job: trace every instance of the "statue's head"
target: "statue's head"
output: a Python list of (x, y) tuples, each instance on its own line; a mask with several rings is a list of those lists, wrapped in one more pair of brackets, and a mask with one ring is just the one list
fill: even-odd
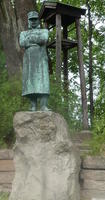
[(38, 13), (36, 11), (32, 11), (28, 13), (28, 28), (30, 29), (39, 28), (40, 27), (40, 23)]

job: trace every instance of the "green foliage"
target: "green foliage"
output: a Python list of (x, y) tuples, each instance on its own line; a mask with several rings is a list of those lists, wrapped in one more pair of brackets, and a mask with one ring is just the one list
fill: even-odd
[[(105, 116), (105, 75), (104, 62), (105, 64), (104, 56), (105, 52), (104, 43), (104, 32), (105, 30), (103, 21), (105, 16), (105, 1), (95, 0), (89, 0), (91, 11), (91, 16), (93, 27), (92, 34), (93, 32), (92, 45), (93, 43), (92, 54), (93, 64), (92, 62), (93, 70), (93, 84), (95, 99), (97, 94), (99, 94), (95, 102), (95, 116), (93, 128), (93, 136), (91, 144), (92, 145), (93, 153), (100, 153), (104, 151), (105, 135), (105, 130), (104, 126)], [(73, 49), (68, 52), (68, 69), (70, 74), (71, 72), (73, 76), (70, 79), (68, 94), (66, 94), (63, 84), (63, 69), (62, 72), (62, 82), (59, 86), (56, 81), (55, 74), (55, 50), (49, 51), (50, 58), (52, 63), (54, 74), (51, 78), (51, 92), (49, 100), (49, 106), (53, 111), (58, 112), (63, 115), (69, 124), (70, 128), (75, 129), (81, 128), (81, 121), (82, 117), (81, 114), (80, 93), (77, 92), (80, 91), (80, 86), (76, 81), (79, 77), (79, 72), (77, 56), (77, 49)], [(27, 110), (29, 103), (26, 99), (21, 98), (21, 80), (15, 77), (9, 80), (7, 75), (7, 71), (5, 67), (5, 56), (1, 44), (0, 45), (0, 139), (0, 146), (6, 144), (5, 141), (9, 140), (9, 138), (14, 137), (13, 128), (12, 126), (13, 116), (17, 111), (22, 110)], [(89, 48), (88, 37), (88, 22), (85, 17), (85, 20), (81, 19), (81, 29), (82, 33), (84, 58), (84, 63), (87, 79), (86, 85), (87, 89), (87, 93), (88, 95), (89, 83), (88, 75), (89, 69), (89, 51), (88, 46)], [(74, 0), (57, 0), (57, 1), (79, 7), (81, 6), (86, 8), (86, 0), (80, 0), (82, 1)], [(76, 39), (76, 34), (75, 29), (68, 34), (69, 39)], [(50, 40), (54, 40), (56, 31), (54, 28), (54, 32), (50, 32), (49, 36)], [(41, 0), (37, 0), (37, 10), (40, 11), (42, 1)], [(74, 25), (68, 28), (68, 31), (72, 29)], [(2, 2), (0, 5), (3, 8)]]
[(0, 200), (8, 200), (9, 196), (9, 193), (6, 193), (0, 192)]
[(3, 68), (5, 64), (5, 57), (4, 53), (0, 48), (0, 68)]
[(6, 143), (7, 145), (11, 145), (11, 142), (13, 142), (15, 138), (13, 128), (13, 117), (16, 111), (17, 112), (22, 110), (26, 110), (28, 108), (29, 104), (27, 100), (23, 98), (21, 98), (21, 80), (16, 77), (14, 77), (10, 79), (8, 79), (7, 75), (7, 71), (4, 69), (0, 75), (0, 147), (6, 147)]
[(0, 39), (0, 71), (3, 67), (4, 69), (5, 63), (5, 56), (2, 45), (1, 40)]
[[(92, 153), (95, 154), (105, 154), (105, 89), (104, 87), (105, 83), (105, 79), (103, 79), (103, 80), (99, 94), (97, 100), (96, 98), (95, 107), (95, 117), (93, 125), (92, 134), (92, 139), (90, 143), (92, 149)], [(103, 73), (103, 77), (105, 74), (105, 73)]]
[(92, 134), (93, 133), (91, 142), (90, 143), (92, 151), (92, 154), (100, 154), (98, 155), (103, 154), (105, 154), (105, 113), (100, 119), (96, 120), (94, 120), (94, 125), (93, 130)]
[(49, 104), (49, 109), (50, 107), (52, 111), (57, 112), (64, 116), (69, 126), (69, 127), (72, 131), (76, 130), (80, 130), (82, 128), (81, 117), (82, 119), (81, 112), (81, 107), (80, 102), (78, 97), (75, 93), (75, 91), (69, 89), (68, 92), (68, 94), (66, 94), (64, 89), (63, 86), (63, 82), (61, 86), (61, 84), (57, 82), (55, 77), (53, 74), (50, 79), (50, 91)]

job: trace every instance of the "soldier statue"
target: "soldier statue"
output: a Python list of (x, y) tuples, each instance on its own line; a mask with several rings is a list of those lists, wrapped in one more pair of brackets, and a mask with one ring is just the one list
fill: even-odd
[(36, 111), (37, 109), (37, 100), (40, 99), (40, 110), (44, 111), (48, 111), (48, 106), (47, 108), (49, 93), (49, 78), (48, 63), (48, 59), (46, 49), (46, 44), (48, 40), (48, 30), (46, 29), (41, 29), (40, 27), (40, 23), (39, 19), (38, 14), (36, 11), (32, 11), (28, 13), (28, 30), (20, 33), (20, 46), (24, 48), (25, 49), (23, 61), (23, 81), (22, 96), (25, 96), (29, 98), (31, 102), (31, 111)]

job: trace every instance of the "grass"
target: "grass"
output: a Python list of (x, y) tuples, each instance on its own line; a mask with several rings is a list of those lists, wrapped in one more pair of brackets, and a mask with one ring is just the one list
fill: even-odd
[(8, 200), (9, 196), (9, 193), (0, 192), (0, 200)]

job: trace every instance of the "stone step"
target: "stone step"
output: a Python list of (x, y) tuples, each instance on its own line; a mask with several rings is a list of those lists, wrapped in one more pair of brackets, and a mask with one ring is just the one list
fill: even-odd
[(0, 184), (11, 184), (13, 180), (15, 172), (0, 172)]
[(105, 156), (86, 156), (86, 158), (83, 158), (82, 161), (82, 169), (92, 169), (90, 170), (94, 169), (101, 170), (105, 170)]
[(103, 191), (105, 192), (105, 181), (100, 181), (102, 180), (99, 181), (87, 179), (83, 179), (85, 180), (82, 182), (81, 183), (81, 189), (84, 190), (94, 190), (98, 191), (96, 190), (100, 191), (100, 194), (102, 190)]
[(4, 192), (3, 193), (9, 192), (10, 193), (12, 188), (12, 184), (0, 184), (0, 192)]
[(80, 179), (84, 181), (84, 180), (88, 180), (101, 181), (105, 181), (105, 170), (88, 170), (82, 169), (80, 173)]
[(91, 132), (89, 131), (83, 131), (79, 132), (73, 134), (72, 132), (71, 136), (72, 140), (73, 140), (77, 141), (82, 142), (86, 140), (86, 141), (91, 139)]
[(0, 172), (11, 172), (9, 171), (14, 172), (15, 171), (14, 164), (13, 165), (13, 160), (0, 160)]
[(77, 149), (78, 147), (80, 151), (80, 155), (89, 154), (87, 153), (91, 152), (91, 148), (89, 144), (89, 140), (91, 139), (91, 135), (90, 131), (85, 131), (87, 130), (83, 131), (82, 131), (78, 133), (72, 134), (71, 135), (72, 142), (76, 145)]
[(105, 200), (105, 191), (93, 190), (89, 189), (91, 190), (81, 190), (81, 200)]
[(78, 142), (72, 142), (80, 149), (90, 149), (88, 150), (92, 149), (90, 148), (89, 144), (80, 143)]
[(2, 150), (1, 148), (0, 153), (0, 160), (12, 160), (13, 158), (13, 150), (8, 149), (4, 149)]

